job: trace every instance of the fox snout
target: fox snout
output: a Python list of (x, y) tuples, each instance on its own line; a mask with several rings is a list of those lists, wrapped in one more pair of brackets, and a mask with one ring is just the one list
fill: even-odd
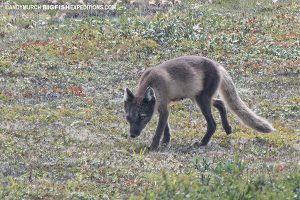
[(134, 129), (130, 129), (130, 136), (131, 138), (135, 138), (139, 136), (140, 135), (140, 131)]

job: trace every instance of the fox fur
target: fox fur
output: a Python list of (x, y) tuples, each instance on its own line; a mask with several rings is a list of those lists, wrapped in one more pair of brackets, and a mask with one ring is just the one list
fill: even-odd
[[(237, 90), (231, 78), (224, 68), (216, 62), (207, 58), (198, 56), (184, 56), (166, 61), (152, 68), (148, 69), (144, 72), (139, 80), (137, 91), (134, 95), (128, 88), (125, 89), (124, 96), (124, 103), (126, 118), (130, 125), (130, 133), (131, 137), (137, 137), (149, 122), (156, 111), (159, 113), (159, 119), (155, 134), (150, 148), (157, 149), (162, 135), (164, 133), (162, 143), (170, 143), (170, 130), (168, 122), (168, 104), (173, 101), (189, 98), (198, 104), (207, 122), (207, 131), (200, 144), (204, 146), (208, 143), (211, 137), (214, 133), (216, 129), (216, 124), (211, 112), (212, 106), (217, 108), (220, 113), (223, 127), (228, 135), (231, 133), (231, 127), (227, 120), (226, 107), (231, 111), (247, 126), (254, 129), (259, 132), (268, 133), (275, 130), (268, 121), (258, 116), (252, 111), (247, 106), (241, 99), (238, 94)], [(223, 100), (213, 98), (219, 93)]]

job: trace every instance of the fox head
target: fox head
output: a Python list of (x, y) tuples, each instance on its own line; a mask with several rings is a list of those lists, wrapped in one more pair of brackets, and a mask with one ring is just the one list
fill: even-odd
[(140, 97), (135, 97), (133, 93), (127, 88), (125, 89), (124, 94), (124, 101), (125, 115), (126, 119), (130, 125), (130, 135), (133, 139), (134, 138), (140, 135), (141, 132), (150, 121), (153, 115), (155, 106), (156, 99), (154, 91), (151, 87), (148, 87), (145, 92), (144, 96)]

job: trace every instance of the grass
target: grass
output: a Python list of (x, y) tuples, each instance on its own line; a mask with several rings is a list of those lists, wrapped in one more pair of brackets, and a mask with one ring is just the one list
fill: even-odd
[[(137, 6), (118, 3), (117, 10), (109, 12), (87, 12), (55, 11), (6, 11), (1, 7), (0, 28), (0, 193), (1, 199), (270, 199), (299, 199), (300, 154), (299, 149), (300, 139), (299, 44), (299, 12), (300, 4), (296, 1), (249, 1), (239, 0), (225, 1), (217, 0), (212, 2), (187, 0), (176, 6)], [(221, 129), (219, 115), (214, 111), (218, 128), (209, 146), (203, 149), (189, 148), (193, 141), (202, 138), (206, 127), (205, 121), (198, 108), (188, 100), (172, 103), (169, 122), (172, 130), (171, 147), (162, 147), (156, 152), (149, 152), (146, 147), (150, 144), (157, 121), (156, 116), (137, 140), (131, 140), (128, 136), (128, 127), (123, 114), (123, 88), (128, 87), (136, 90), (137, 79), (145, 69), (177, 56), (190, 54), (203, 55), (220, 62), (229, 72), (239, 90), (241, 98), (257, 113), (271, 121), (278, 132), (270, 134), (261, 134), (243, 126), (229, 113), (229, 119), (235, 131), (229, 136)], [(34, 0), (25, 1), (19, 0), (18, 4), (38, 3)]]

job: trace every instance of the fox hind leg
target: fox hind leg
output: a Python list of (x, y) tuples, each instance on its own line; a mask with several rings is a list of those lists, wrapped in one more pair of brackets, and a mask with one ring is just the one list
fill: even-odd
[(210, 140), (216, 129), (216, 123), (212, 115), (211, 108), (211, 103), (212, 97), (208, 95), (204, 94), (199, 94), (201, 95), (197, 95), (195, 99), (201, 110), (207, 122), (207, 129), (206, 133), (201, 141), (200, 145), (203, 146), (207, 145)]
[(221, 80), (221, 76), (218, 68), (213, 64), (209, 62), (205, 62), (202, 67), (203, 73), (204, 71), (203, 78), (204, 76), (203, 82), (203, 86), (201, 92), (195, 96), (195, 99), (203, 114), (207, 122), (207, 129), (205, 134), (201, 141), (200, 145), (203, 146), (207, 145), (210, 140), (216, 129), (216, 123), (213, 117), (212, 112), (212, 103), (213, 97), (218, 89)]
[(223, 101), (219, 99), (214, 99), (213, 102), (213, 106), (217, 108), (220, 114), (221, 118), (222, 125), (227, 135), (231, 134), (232, 132), (232, 128), (228, 121), (227, 115), (227, 111)]

